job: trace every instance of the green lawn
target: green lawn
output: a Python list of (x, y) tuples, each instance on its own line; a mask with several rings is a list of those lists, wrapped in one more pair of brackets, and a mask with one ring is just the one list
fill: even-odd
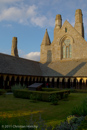
[(58, 105), (53, 105), (49, 102), (40, 102), (40, 101), (36, 103), (31, 102), (29, 99), (24, 99), (16, 98), (12, 95), (6, 95), (4, 98), (3, 94), (1, 97), (0, 95), (0, 114), (3, 118), (6, 115), (8, 115), (10, 119), (14, 117), (15, 118), (17, 118), (17, 115), (22, 121), (22, 119), (26, 119), (29, 120), (31, 112), (32, 113), (33, 113), (34, 118), (38, 119), (39, 118), (39, 114), (38, 112), (40, 111), (42, 119), (49, 124), (50, 121), (52, 125), (52, 122), (58, 122), (58, 121), (66, 119), (67, 116), (71, 115), (71, 112), (74, 106), (80, 105), (84, 98), (87, 97), (87, 93), (71, 93), (69, 96), (68, 100), (67, 101), (61, 100), (59, 101)]

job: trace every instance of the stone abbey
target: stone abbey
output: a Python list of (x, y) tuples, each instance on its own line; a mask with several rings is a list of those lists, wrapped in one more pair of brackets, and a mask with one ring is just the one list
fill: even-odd
[(55, 21), (54, 36), (53, 42), (51, 44), (50, 40), (47, 30), (46, 30), (41, 46), (41, 53), (40, 62), (44, 63), (47, 62), (54, 62), (64, 60), (71, 60), (82, 59), (87, 58), (87, 43), (84, 38), (84, 30), (83, 21), (83, 17), (81, 9), (77, 9), (75, 13), (75, 23), (74, 27), (66, 20), (62, 26), (62, 16), (60, 15), (56, 15)]
[(17, 38), (13, 36), (12, 44), (11, 55), (8, 55), (0, 53), (0, 88), (9, 89), (10, 89), (12, 85), (20, 83), (21, 85), (25, 84), (26, 86), (31, 85), (31, 84), (36, 82), (43, 83), (43, 86), (46, 86), (46, 83), (49, 83), (49, 87), (66, 88), (73, 88), (71, 87), (78, 89), (78, 88), (83, 89), (87, 89), (87, 40), (86, 42), (84, 38), (84, 34), (83, 15), (81, 9), (77, 9), (75, 13), (75, 23), (74, 27), (66, 20), (62, 26), (62, 16), (58, 14), (55, 19), (54, 36), (52, 43), (51, 43), (47, 30), (47, 28), (44, 37), (41, 44), (40, 58), (40, 62), (33, 61), (18, 57), (17, 42)]

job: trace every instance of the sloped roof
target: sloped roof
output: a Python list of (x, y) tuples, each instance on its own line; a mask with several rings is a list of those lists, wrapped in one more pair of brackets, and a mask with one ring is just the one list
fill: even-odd
[(30, 88), (36, 88), (40, 87), (43, 83), (34, 83), (29, 86), (28, 87), (28, 88), (32, 87)]
[(47, 30), (46, 28), (46, 31), (42, 41), (42, 44), (46, 45), (50, 45), (51, 43)]
[(23, 75), (40, 76), (87, 76), (87, 59), (73, 60), (66, 61), (62, 60), (57, 62), (47, 63), (44, 64), (34, 61), (21, 58), (8, 55), (0, 53), (0, 73), (3, 74), (10, 74)]
[(0, 53), (0, 73), (9, 74), (13, 74), (24, 75), (28, 75), (41, 76), (42, 74), (41, 70), (39, 66), (39, 62), (37, 62), (21, 58), (8, 55)]
[(87, 76), (87, 59), (82, 59), (80, 60), (73, 60), (65, 61), (63, 60), (56, 62), (51, 63), (41, 64), (40, 65), (42, 71), (42, 75), (45, 76)]

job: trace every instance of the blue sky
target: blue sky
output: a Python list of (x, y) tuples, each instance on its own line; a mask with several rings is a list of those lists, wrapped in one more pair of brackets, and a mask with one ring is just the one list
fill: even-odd
[(57, 14), (61, 14), (62, 16), (62, 25), (66, 19), (67, 20), (72, 24), (70, 25), (74, 26), (75, 20), (75, 10), (78, 9), (82, 9), (83, 16), (83, 20), (85, 31), (85, 39), (87, 42), (87, 0), (0, 0), (0, 53), (11, 54), (12, 37), (17, 37), (18, 39), (18, 48), (19, 56), (34, 60), (39, 60), (40, 58), (40, 46), (45, 33), (46, 27), (52, 43), (53, 38), (53, 34), (55, 23), (55, 18)]

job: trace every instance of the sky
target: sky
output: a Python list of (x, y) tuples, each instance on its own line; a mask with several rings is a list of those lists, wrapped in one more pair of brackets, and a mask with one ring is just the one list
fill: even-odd
[(53, 35), (55, 24), (55, 18), (57, 14), (61, 14), (62, 18), (62, 25), (66, 19), (73, 27), (75, 23), (75, 13), (76, 9), (81, 9), (83, 14), (83, 21), (85, 30), (85, 39), (87, 42), (87, 0), (0, 0), (0, 53), (8, 54), (11, 55), (12, 38), (15, 37), (17, 37), (18, 41), (18, 46), (17, 44), (19, 57), (21, 57), (37, 61), (41, 60), (40, 59), (40, 46), (47, 28), (48, 32), (51, 42), (53, 41)]

